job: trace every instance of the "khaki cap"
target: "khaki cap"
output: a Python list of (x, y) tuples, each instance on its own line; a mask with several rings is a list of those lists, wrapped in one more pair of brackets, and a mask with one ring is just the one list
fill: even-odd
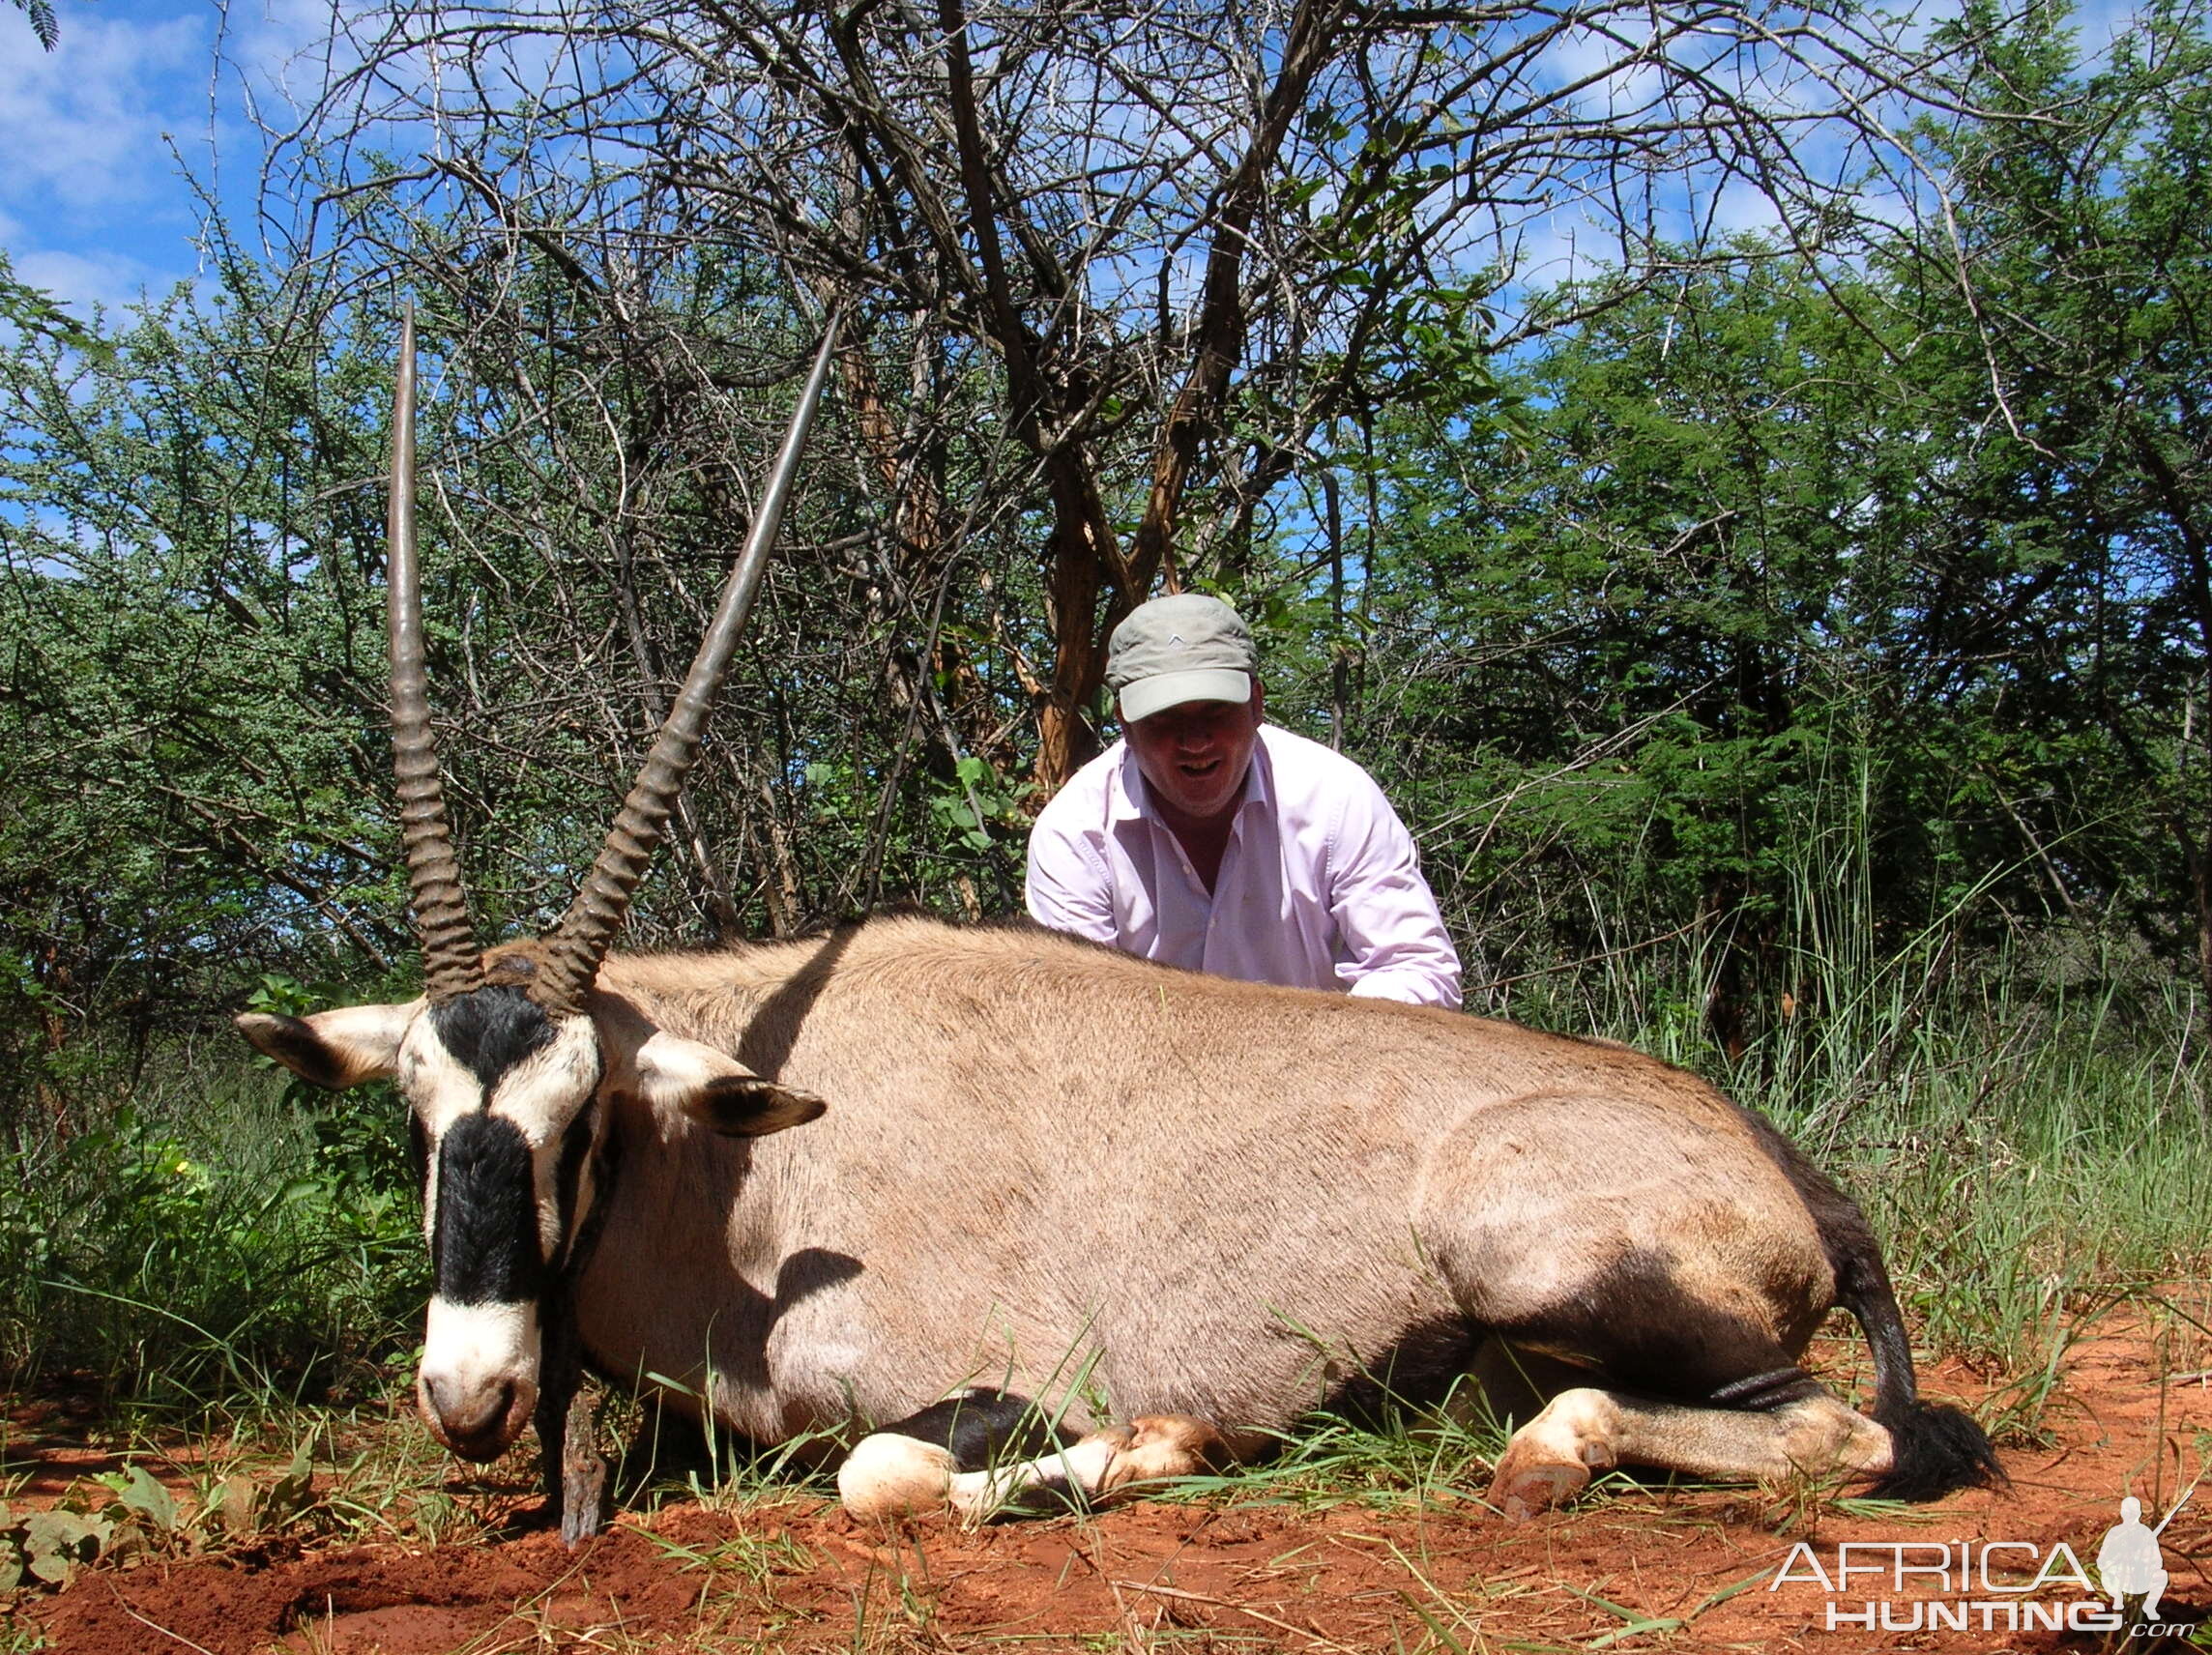
[(1228, 603), (1205, 595), (1185, 594), (1157, 597), (1138, 607), (1118, 625), (1110, 641), (1106, 682), (1116, 692), (1122, 720), (1133, 722), (1191, 701), (1250, 702), (1257, 655), (1248, 626)]

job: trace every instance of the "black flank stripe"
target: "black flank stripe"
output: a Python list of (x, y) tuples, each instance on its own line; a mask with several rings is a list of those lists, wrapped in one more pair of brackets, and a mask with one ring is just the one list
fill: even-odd
[(883, 1432), (946, 1447), (960, 1471), (972, 1471), (1042, 1456), (1071, 1443), (1074, 1435), (1056, 1427), (1031, 1399), (991, 1388), (976, 1388), (938, 1403), (901, 1420), (879, 1428)]
[(594, 1111), (588, 1107), (566, 1129), (561, 1147), (556, 1182), (560, 1227), (565, 1248), (572, 1248), (576, 1232), (577, 1206), (581, 1173), (592, 1147)]

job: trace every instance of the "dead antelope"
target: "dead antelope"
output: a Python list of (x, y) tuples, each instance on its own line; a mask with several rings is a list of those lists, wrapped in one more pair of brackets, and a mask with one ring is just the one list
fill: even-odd
[[(1635, 1053), (1448, 1012), (1189, 975), (1033, 930), (957, 930), (916, 918), (878, 919), (822, 939), (669, 957), (607, 952), (695, 752), (830, 361), (825, 346), (710, 635), (584, 889), (552, 938), (478, 953), (466, 915), (429, 737), (411, 515), (412, 334), (403, 346), (392, 494), (391, 600), (393, 740), (426, 994), (411, 1003), (238, 1021), (248, 1039), (311, 1081), (336, 1088), (394, 1076), (427, 1152), (425, 1217), (435, 1274), (418, 1400), (438, 1440), (476, 1460), (501, 1454), (535, 1417), (569, 1536), (598, 1523), (593, 1461), (562, 1450), (580, 1365), (626, 1384), (663, 1375), (685, 1388), (670, 1399), (760, 1442), (863, 1435), (839, 1479), (856, 1512), (982, 1511), (1040, 1481), (1090, 1495), (1256, 1452), (1303, 1412), (1375, 1392), (1436, 1393), (1488, 1351), (1544, 1381), (1540, 1408), (1511, 1437), (1488, 1496), (1517, 1518), (1568, 1500), (1599, 1467), (1630, 1463), (1728, 1479), (1862, 1475), (1884, 1495), (1920, 1499), (2001, 1476), (1986, 1437), (1962, 1411), (1919, 1401), (1907, 1339), (1879, 1252), (1858, 1209), (1773, 1130), (1693, 1076)], [(1856, 1413), (1797, 1366), (1831, 1305), (1853, 1312), (1874, 1348), (1873, 1418)], [(1027, 1462), (997, 1465), (1033, 1405), (1086, 1437), (1030, 1429)]]

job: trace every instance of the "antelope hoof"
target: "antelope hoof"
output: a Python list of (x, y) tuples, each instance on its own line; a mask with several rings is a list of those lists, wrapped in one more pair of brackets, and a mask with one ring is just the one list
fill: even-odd
[(1100, 1495), (1118, 1492), (1130, 1485), (1197, 1474), (1223, 1464), (1227, 1460), (1226, 1442), (1216, 1429), (1205, 1421), (1186, 1415), (1141, 1416), (1097, 1435), (1115, 1440), (1116, 1451), (1094, 1493)]
[(842, 1507), (857, 1520), (882, 1523), (933, 1513), (946, 1507), (949, 1500), (955, 1461), (946, 1448), (888, 1432), (865, 1437), (851, 1452), (838, 1469), (838, 1486)]
[(1509, 1522), (1524, 1523), (1570, 1501), (1589, 1483), (1590, 1469), (1579, 1463), (1522, 1459), (1509, 1451), (1499, 1466), (1486, 1497)]

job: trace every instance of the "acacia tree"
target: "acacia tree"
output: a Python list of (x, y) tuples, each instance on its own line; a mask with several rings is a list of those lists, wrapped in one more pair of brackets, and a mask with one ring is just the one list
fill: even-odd
[(2056, 8), (2004, 22), (1975, 12), (1945, 36), (1953, 101), (1990, 106), (1987, 118), (1929, 123), (1914, 142), (1950, 195), (1950, 223), (1871, 235), (1857, 273), (1809, 272), (1764, 238), (1741, 246), (1739, 267), (1668, 284), (1587, 282), (1557, 297), (1590, 321), (1516, 363), (1523, 430), (1470, 434), (1425, 415), (1393, 419), (1369, 476), (1382, 490), (1387, 537), (1369, 583), (1378, 658), (1366, 714), (1380, 769), (1432, 829), (1454, 829), (1428, 868), (1500, 980), (1684, 934), (1700, 940), (1715, 1032), (1732, 1046), (1807, 999), (1786, 955), (1844, 895), (1864, 922), (1827, 928), (1887, 948), (1923, 934), (1946, 970), (1958, 944), (2035, 934), (2052, 920), (2104, 939), (2135, 928), (2166, 955), (2194, 958), (2212, 1004), (2206, 661), (2212, 658), (2212, 490), (2206, 164), (2212, 73), (2202, 8), (2159, 6), (2102, 61), (2084, 60)]
[[(35, 324), (7, 359), (0, 591), (13, 620), (1, 706), (0, 898), (39, 1019), (183, 979), (216, 999), (245, 971), (379, 967), (397, 950), (374, 627), (387, 346), (402, 292), (425, 302), (424, 532), (436, 692), (456, 811), (486, 931), (549, 921), (568, 900), (580, 818), (612, 807), (690, 647), (827, 300), (849, 305), (842, 421), (818, 442), (709, 760), (632, 923), (649, 937), (799, 924), (886, 896), (973, 913), (1012, 906), (1020, 860), (1017, 769), (1059, 775), (1085, 750), (1105, 627), (1156, 582), (1204, 581), (1245, 597), (1271, 639), (1271, 708), (1336, 723), (1407, 802), (1454, 922), (1506, 976), (1686, 931), (1759, 972), (1760, 924), (1792, 869), (1774, 833), (1836, 709), (1925, 738), (1880, 831), (1887, 898), (1937, 907), (1943, 879), (2005, 858), (2010, 911), (2127, 905), (2177, 946), (2203, 940), (2205, 658), (2201, 26), (2177, 15), (2086, 78), (2042, 18), (2015, 39), (1977, 14), (1936, 42), (1949, 104), (2002, 103), (2004, 118), (1926, 128), (1912, 160), (1952, 183), (1952, 222), (1886, 241), (1854, 278), (1805, 275), (1809, 233), (1842, 234), (1788, 140), (1818, 124), (1804, 88), (1765, 126), (1753, 73), (1813, 73), (1819, 44), (1745, 45), (1775, 14), (1703, 13), (1630, 38), (1622, 13), (894, 13), (818, 18), (749, 13), (468, 17), (381, 13), (285, 163), (320, 182), (316, 239), (280, 284), (225, 248), (226, 309), (174, 304), (108, 349)], [(1767, 241), (1667, 245), (1646, 232), (1692, 153), (1761, 158), (1785, 221)], [(1603, 183), (1619, 273), (1506, 308), (1517, 236)], [(1502, 386), (1528, 399), (1517, 429), (1473, 419)], [(1587, 870), (1613, 911), (1572, 914)], [(1540, 345), (1493, 377), (1486, 347)], [(1885, 151), (1860, 114), (1825, 127)], [(1373, 640), (1368, 699), (1347, 635)]]
[[(988, 580), (1013, 599), (951, 639), (908, 601), (891, 699), (921, 704), (928, 675), (954, 685), (940, 745), (1008, 758), (1004, 709), (958, 691), (966, 674), (1013, 682), (1035, 734), (1034, 778), (1049, 791), (1094, 750), (1105, 634), (1158, 584), (1239, 586), (1278, 488), (1394, 399), (1424, 392), (1413, 364), (1458, 355), (1451, 394), (1480, 400), (1482, 351), (1574, 320), (1559, 312), (1502, 321), (1487, 306), (1574, 225), (1590, 226), (1618, 264), (1651, 277), (1675, 273), (1730, 189), (1756, 200), (1810, 248), (1835, 232), (1869, 166), (1902, 165), (1878, 113), (1914, 78), (1908, 57), (1848, 8), (1787, 3), (1370, 6), (1344, 0), (1010, 5), (876, 0), (830, 12), (741, 0), (525, 4), (483, 13), (402, 2), (343, 13), (321, 94), (276, 150), (283, 190), (338, 206), (374, 194), (382, 210), (306, 225), (308, 248), (360, 282), (373, 270), (466, 313), (472, 369), (553, 346), (570, 365), (623, 363), (636, 407), (704, 406), (740, 314), (719, 299), (738, 267), (792, 312), (840, 298), (860, 313), (845, 370), (867, 578), (888, 593), (943, 592), (965, 557), (956, 601)], [(616, 442), (661, 464), (732, 474), (699, 428), (646, 422)], [(626, 494), (601, 513), (609, 524), (652, 508)], [(527, 263), (567, 293), (499, 276)]]
[[(1564, 962), (1633, 958), (1655, 940), (1695, 938), (1706, 1028), (1732, 1053), (1922, 936), (1937, 967), (2006, 927), (2143, 889), (2142, 868), (2115, 857), (2114, 801), (2134, 797), (2068, 668), (2094, 595), (2086, 575), (2025, 583), (2019, 562), (1993, 554), (1971, 468), (1950, 444), (1986, 408), (1987, 381), (1915, 371), (1910, 322), (1882, 276), (1816, 281), (1765, 244), (1746, 243), (1741, 268), (1631, 297), (1520, 363), (1521, 431), (1467, 436), (1412, 416), (1386, 426), (1388, 542), (1369, 584), (1378, 659), (1367, 693), (1380, 771), (1441, 836), (1426, 866), (1460, 932), (1480, 940), (1481, 975), (1501, 990)], [(2078, 539), (2052, 560), (2063, 570), (2097, 566)], [(2037, 846), (2060, 846), (2071, 876), (2059, 886)], [(1594, 285), (1560, 297), (1587, 307), (1606, 296)], [(1932, 965), (1913, 991), (1935, 993), (1944, 973)]]
[[(1952, 181), (1960, 234), (1954, 244), (1901, 238), (1881, 257), (1900, 334), (1914, 337), (1925, 442), (1943, 458), (1927, 484), (1952, 529), (1944, 583), (1926, 597), (1955, 654), (2003, 688), (2003, 722), (2017, 734), (2005, 762), (1983, 765), (1973, 790), (2013, 824), (2022, 864), (2037, 868), (2056, 903), (2072, 911), (2115, 904), (2156, 940), (2193, 955), (2212, 1019), (2212, 724), (2206, 724), (2212, 656), (2212, 38), (2201, 4), (2155, 0), (2101, 63), (2084, 60), (2064, 7), (2039, 8), (1999, 29), (1988, 7), (1971, 6), (1954, 31), (1961, 47), (1946, 73), (1958, 98), (1988, 105), (1990, 119), (1927, 125), (1919, 143)], [(2081, 753), (2098, 758), (2085, 811)], [(1974, 273), (1969, 293), (1953, 276), (1961, 260)]]
[(375, 435), (343, 417), (352, 398), (382, 390), (384, 367), (343, 334), (282, 327), (283, 296), (243, 278), (199, 311), (180, 293), (78, 348), (58, 334), (18, 337), (0, 353), (0, 1127), (9, 1122), (17, 1087), (61, 1118), (67, 1081), (89, 1057), (75, 1037), (102, 1025), (127, 1032), (138, 1054), (152, 1034), (195, 1018), (261, 971), (310, 976), (389, 970), (404, 934), (373, 804), (381, 758), (362, 743), (382, 695), (372, 580), (379, 571)]

